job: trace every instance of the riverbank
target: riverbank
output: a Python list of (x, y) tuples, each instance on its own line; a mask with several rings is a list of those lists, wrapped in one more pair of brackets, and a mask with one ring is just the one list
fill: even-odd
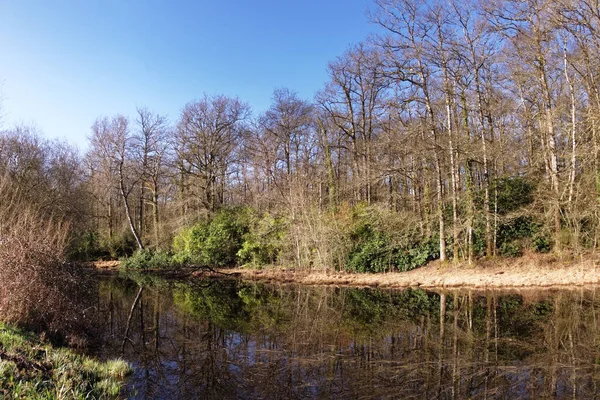
[(44, 343), (34, 335), (4, 324), (0, 322), (0, 398), (98, 398), (115, 399), (119, 397), (121, 386), (120, 381), (132, 371), (129, 365), (121, 360), (100, 362), (89, 357), (77, 354), (70, 350), (62, 348), (56, 348)]
[(445, 262), (434, 261), (423, 267), (406, 272), (398, 272), (375, 274), (367, 274), (336, 272), (306, 271), (297, 272), (287, 269), (275, 268), (258, 270), (241, 268), (221, 270), (226, 273), (234, 273), (244, 279), (286, 283), (294, 283), (310, 285), (324, 285), (357, 286), (387, 288), (398, 288), (417, 287), (434, 289), (439, 288), (457, 288), (496, 289), (575, 286), (600, 285), (600, 259), (589, 256), (577, 260), (569, 256), (533, 254), (513, 259), (479, 260), (473, 264)]
[[(517, 258), (499, 258), (487, 260), (481, 259), (472, 264), (434, 261), (422, 267), (406, 272), (374, 273), (354, 273), (334, 271), (297, 271), (291, 268), (269, 267), (263, 269), (241, 268), (221, 268), (216, 273), (197, 269), (192, 275), (201, 276), (212, 275), (222, 277), (227, 275), (249, 280), (310, 285), (323, 285), (392, 288), (420, 287), (433, 289), (438, 288), (471, 288), (482, 289), (539, 288), (593, 285), (600, 285), (600, 257), (591, 255), (574, 257), (566, 253), (560, 256), (549, 254), (530, 254)], [(116, 270), (119, 266), (119, 261), (100, 261), (85, 265), (103, 270)]]

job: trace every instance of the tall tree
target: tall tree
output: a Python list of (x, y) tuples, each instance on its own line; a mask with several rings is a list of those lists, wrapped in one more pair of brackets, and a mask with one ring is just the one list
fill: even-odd
[(559, 150), (557, 144), (557, 131), (556, 92), (552, 86), (552, 82), (556, 81), (560, 72), (561, 58), (556, 58), (557, 54), (553, 50), (556, 44), (557, 32), (553, 17), (553, 2), (546, 0), (534, 0), (522, 1), (504, 0), (506, 1), (491, 3), (486, 9), (492, 21), (505, 36), (507, 40), (507, 54), (517, 56), (516, 62), (508, 64), (515, 73), (527, 74), (519, 78), (527, 80), (528, 91), (533, 90), (532, 99), (539, 116), (539, 132), (544, 151), (544, 161), (552, 195), (551, 202), (551, 212), (553, 216), (555, 245), (559, 248), (560, 244), (561, 218), (559, 170)]
[(132, 144), (132, 137), (129, 128), (129, 120), (120, 114), (111, 119), (105, 118), (98, 118), (92, 127), (92, 133), (90, 147), (90, 153), (96, 158), (101, 160), (101, 164), (107, 168), (109, 174), (116, 175), (116, 182), (123, 205), (125, 214), (129, 227), (139, 249), (143, 249), (144, 247), (141, 237), (134, 221), (131, 200), (131, 194), (141, 180), (140, 172), (134, 161), (134, 147)]
[(210, 211), (214, 211), (224, 203), (226, 179), (235, 163), (235, 157), (240, 141), (241, 135), (245, 129), (244, 125), (250, 114), (249, 106), (238, 99), (220, 95), (212, 97), (206, 96), (202, 99), (188, 103), (183, 109), (177, 128), (178, 154), (181, 174), (193, 180), (199, 191), (196, 195), (202, 207)]
[(440, 257), (441, 262), (446, 260), (446, 233), (444, 217), (444, 191), (445, 185), (442, 170), (443, 157), (441, 152), (442, 146), (442, 141), (436, 106), (435, 75), (435, 70), (428, 57), (432, 54), (428, 35), (436, 28), (429, 17), (430, 7), (425, 1), (391, 0), (377, 0), (378, 11), (373, 17), (376, 22), (391, 34), (379, 43), (384, 50), (390, 74), (394, 77), (397, 85), (402, 86), (408, 83), (410, 87), (411, 105), (417, 109), (425, 109), (420, 114), (422, 127), (421, 136), (422, 140), (431, 140), (434, 166), (435, 170), (436, 195)]
[(365, 44), (359, 44), (329, 65), (330, 80), (327, 85), (325, 90), (318, 94), (317, 100), (323, 111), (345, 137), (352, 159), (352, 175), (356, 184), (354, 188), (355, 200), (364, 201), (370, 204), (376, 197), (373, 184), (375, 179), (374, 166), (373, 144), (378, 134), (381, 130), (381, 124), (386, 112), (386, 99), (389, 82), (383, 71), (379, 53), (372, 47)]
[[(137, 112), (137, 131), (133, 138), (133, 144), (135, 148), (135, 154), (140, 171), (141, 181), (140, 179), (138, 228), (141, 235), (144, 231), (144, 209), (148, 202), (152, 208), (152, 221), (155, 246), (158, 246), (160, 241), (159, 198), (161, 187), (165, 179), (168, 154), (170, 149), (169, 140), (169, 133), (166, 117), (153, 113), (144, 107), (138, 107)], [(149, 197), (145, 195), (147, 190), (149, 193)]]

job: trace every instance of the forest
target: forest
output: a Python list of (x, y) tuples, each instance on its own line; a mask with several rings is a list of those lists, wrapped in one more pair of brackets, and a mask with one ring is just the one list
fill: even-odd
[(216, 267), (277, 265), (302, 270), (373, 272), (406, 271), (435, 260), (471, 264), (482, 258), (515, 257), (540, 251), (584, 255), (597, 250), (600, 230), (600, 64), (600, 7), (591, 0), (516, 0), (442, 1), (376, 0), (366, 17), (383, 32), (351, 47), (327, 65), (328, 80), (313, 99), (302, 99), (293, 89), (275, 88), (269, 109), (256, 115), (242, 98), (206, 93), (182, 106), (180, 115), (168, 117), (155, 110), (139, 106), (135, 115), (100, 116), (90, 123), (89, 146), (83, 154), (67, 143), (47, 139), (29, 126), (4, 127), (0, 134), (0, 260), (5, 281), (17, 264), (54, 265), (61, 260), (127, 259), (122, 264), (134, 268), (197, 265)]

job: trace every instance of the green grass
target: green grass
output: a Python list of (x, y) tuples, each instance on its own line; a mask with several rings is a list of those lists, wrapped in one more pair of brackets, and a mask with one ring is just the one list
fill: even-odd
[(88, 357), (63, 348), (55, 348), (40, 341), (36, 336), (4, 324), (0, 323), (0, 398), (13, 399), (114, 399), (118, 398), (121, 390), (121, 380), (132, 372), (131, 367), (125, 362), (121, 360), (113, 360), (105, 362), (101, 362)]

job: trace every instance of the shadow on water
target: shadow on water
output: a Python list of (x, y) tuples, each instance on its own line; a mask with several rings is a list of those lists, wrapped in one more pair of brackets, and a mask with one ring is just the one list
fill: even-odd
[(119, 277), (101, 277), (99, 296), (104, 344), (93, 351), (102, 357), (122, 357), (133, 363), (136, 373), (127, 381), (127, 398), (180, 399), (205, 398), (433, 398), (448, 399), (545, 398), (594, 398), (600, 391), (600, 342), (599, 319), (600, 301), (593, 290), (513, 294), (465, 292), (428, 292), (421, 290), (387, 291), (367, 289), (265, 285), (240, 281), (218, 280), (171, 282), (153, 276)]

